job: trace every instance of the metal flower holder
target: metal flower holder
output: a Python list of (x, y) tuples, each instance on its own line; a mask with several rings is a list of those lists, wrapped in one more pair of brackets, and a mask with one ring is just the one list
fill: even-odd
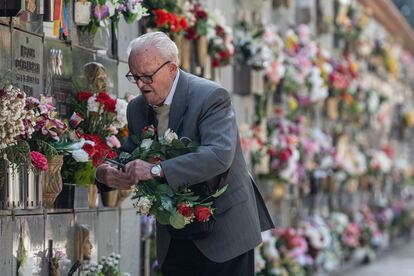
[(0, 209), (35, 209), (41, 207), (42, 191), (40, 176), (33, 173), (28, 166), (22, 166), (18, 168), (6, 160), (2, 160), (0, 170)]

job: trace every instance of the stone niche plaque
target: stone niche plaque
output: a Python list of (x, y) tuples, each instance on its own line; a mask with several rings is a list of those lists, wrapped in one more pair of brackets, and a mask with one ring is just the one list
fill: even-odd
[(22, 90), (26, 92), (28, 96), (32, 96), (39, 97), (43, 92), (43, 46), (42, 37), (41, 37), (18, 30), (12, 30), (12, 69), (14, 69), (16, 73), (16, 80)]
[(72, 53), (71, 46), (59, 41), (51, 39), (45, 39), (44, 48), (44, 60), (43, 58), (45, 80), (44, 85), (45, 86), (44, 93), (48, 96), (53, 96), (53, 100), (59, 114), (63, 117), (67, 117), (71, 115), (70, 95), (72, 90), (72, 71), (73, 73)]
[(10, 28), (6, 26), (0, 25), (0, 74), (3, 75), (7, 70), (11, 69), (11, 35)]

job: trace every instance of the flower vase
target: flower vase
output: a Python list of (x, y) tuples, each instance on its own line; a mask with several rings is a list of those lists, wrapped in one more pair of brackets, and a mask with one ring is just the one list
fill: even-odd
[(78, 39), (78, 44), (81, 46), (88, 48), (94, 48), (94, 46), (95, 34), (91, 32), (87, 31), (83, 31), (79, 28), (77, 29)]
[(24, 168), (24, 184), (25, 202), (24, 200), (25, 205), (25, 209), (37, 209), (42, 207), (42, 184), (41, 182), (43, 177), (41, 176), (45, 173), (43, 172), (40, 174), (36, 174), (30, 169), (28, 165), (27, 164)]
[(273, 193), (272, 191), (273, 199), (278, 200), (280, 200), (284, 198), (285, 194), (285, 185), (284, 183), (279, 181), (275, 181), (273, 188)]
[(207, 56), (208, 44), (207, 37), (205, 36), (201, 36), (196, 40), (197, 52), (197, 61), (199, 66), (204, 67), (206, 63)]
[(88, 202), (89, 208), (96, 208), (97, 204), (97, 192), (98, 190), (96, 185), (92, 184), (88, 185)]
[(24, 194), (23, 179), (22, 168), (13, 168), (13, 164), (6, 160), (0, 160), (0, 209), (24, 209)]
[(338, 181), (337, 183), (335, 175), (331, 174), (327, 176), (326, 181), (326, 192), (332, 195), (338, 192), (339, 188)]
[(371, 177), (367, 175), (363, 175), (365, 176), (361, 176), (359, 180), (359, 185), (361, 188), (362, 189), (366, 191), (369, 191), (371, 186)]
[(252, 84), (251, 75), (251, 68), (248, 64), (236, 62), (233, 67), (234, 71), (234, 76), (237, 76), (237, 78), (234, 78), (234, 82), (233, 85), (234, 89), (234, 93), (240, 95), (245, 96), (250, 94), (251, 92), (251, 82)]
[(174, 35), (172, 39), (175, 43), (178, 49), (179, 49), (180, 57), (180, 64), (181, 68), (188, 72), (190, 71), (190, 53), (191, 45), (190, 41), (186, 39), (183, 35), (179, 34), (178, 35)]
[(351, 179), (346, 182), (346, 189), (348, 193), (352, 195), (357, 193), (356, 192), (358, 191), (359, 183), (356, 179)]
[(48, 162), (49, 166), (48, 171), (42, 174), (42, 186), (43, 190), (42, 193), (42, 197), (43, 205), (48, 208), (52, 208), (55, 201), (57, 197), (62, 190), (63, 184), (61, 173), (61, 169), (63, 164), (63, 155), (58, 155)]
[(115, 207), (117, 206), (118, 196), (118, 190), (112, 190), (114, 191), (104, 192), (99, 192), (101, 193), (101, 197), (102, 203), (104, 207)]
[(328, 97), (326, 100), (326, 114), (329, 119), (334, 121), (338, 120), (339, 116), (338, 108), (338, 99), (334, 97)]
[(118, 191), (118, 195), (117, 200), (116, 207), (121, 207), (122, 202), (132, 194), (133, 190), (134, 189), (129, 189), (127, 190), (120, 190)]

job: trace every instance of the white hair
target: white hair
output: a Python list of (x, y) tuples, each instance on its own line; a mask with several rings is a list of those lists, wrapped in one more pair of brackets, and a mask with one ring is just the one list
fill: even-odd
[(136, 38), (130, 42), (127, 51), (128, 57), (132, 52), (136, 50), (141, 49), (149, 45), (153, 48), (157, 49), (161, 56), (166, 60), (174, 62), (179, 65), (179, 56), (178, 49), (175, 43), (171, 40), (169, 36), (162, 32), (150, 32)]

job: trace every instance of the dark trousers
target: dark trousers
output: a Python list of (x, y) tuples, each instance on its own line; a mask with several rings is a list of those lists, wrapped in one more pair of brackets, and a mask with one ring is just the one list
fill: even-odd
[(237, 257), (222, 263), (218, 263), (210, 260), (203, 255), (191, 240), (177, 240), (173, 239), (170, 243), (169, 249), (165, 260), (161, 268), (162, 274), (165, 276), (240, 276), (254, 276), (254, 250), (251, 250)]

